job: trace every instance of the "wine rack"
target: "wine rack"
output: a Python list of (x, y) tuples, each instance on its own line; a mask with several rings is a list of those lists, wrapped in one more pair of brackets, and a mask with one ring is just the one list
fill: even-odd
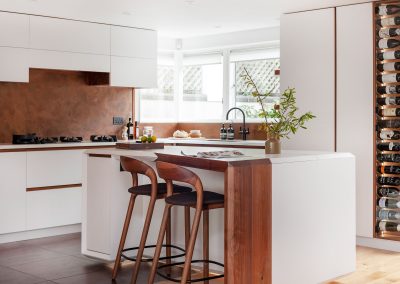
[(375, 237), (380, 238), (400, 241), (400, 1), (381, 1), (374, 3), (374, 32), (375, 62), (374, 67), (375, 79), (374, 104), (376, 112), (374, 121), (376, 130), (375, 157), (376, 162), (374, 168), (375, 173), (374, 208), (374, 217)]

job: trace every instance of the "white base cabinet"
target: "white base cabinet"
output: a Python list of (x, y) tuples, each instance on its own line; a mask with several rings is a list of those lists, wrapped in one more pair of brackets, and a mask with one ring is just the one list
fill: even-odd
[(27, 214), (26, 223), (26, 229), (29, 230), (46, 228), (81, 223), (81, 213), (82, 187), (75, 187), (73, 188), (68, 188), (48, 190), (31, 191), (26, 193), (26, 210)]
[(0, 156), (0, 234), (22, 231), (26, 229), (26, 153), (1, 153)]

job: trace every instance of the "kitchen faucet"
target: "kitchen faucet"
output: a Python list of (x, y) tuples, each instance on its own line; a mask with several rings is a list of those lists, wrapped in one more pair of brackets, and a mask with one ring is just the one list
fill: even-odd
[(240, 108), (236, 107), (232, 107), (234, 108), (229, 109), (226, 115), (226, 119), (227, 121), (229, 117), (229, 113), (233, 110), (238, 110), (242, 113), (243, 119), (243, 123), (241, 128), (240, 126), (240, 130), (239, 133), (242, 134), (242, 138), (243, 140), (247, 140), (247, 134), (250, 134), (249, 129), (248, 127), (246, 131), (245, 115), (244, 111)]

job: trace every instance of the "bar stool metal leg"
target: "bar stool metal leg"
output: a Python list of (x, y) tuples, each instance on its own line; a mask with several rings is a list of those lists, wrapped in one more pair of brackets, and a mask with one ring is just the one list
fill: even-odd
[[(209, 275), (209, 262), (208, 264), (209, 256), (209, 210), (204, 210), (203, 213), (203, 259), (207, 261), (205, 263), (204, 261), (203, 273), (203, 277), (208, 279)], [(210, 282), (206, 279), (203, 283), (207, 284)]]
[(135, 202), (137, 195), (135, 194), (131, 194), (126, 216), (121, 236), (121, 238), (117, 254), (115, 263), (113, 268), (112, 279), (115, 280), (117, 276), (119, 269), (121, 261), (121, 257), (122, 251), (124, 248), (125, 243), (130, 223), (131, 218), (133, 211)]
[(148, 281), (148, 284), (153, 284), (154, 282), (156, 272), (161, 252), (162, 246), (164, 239), (169, 219), (170, 219), (170, 209), (173, 205), (166, 204), (163, 215), (163, 217), (157, 242), (155, 253)]
[(152, 196), (150, 200), (149, 205), (146, 216), (145, 222), (142, 233), (141, 240), (139, 246), (134, 267), (134, 271), (131, 280), (131, 284), (135, 284), (136, 283), (140, 268), (145, 247), (148, 234), (153, 214), (154, 210), (155, 204), (157, 200), (156, 196)]

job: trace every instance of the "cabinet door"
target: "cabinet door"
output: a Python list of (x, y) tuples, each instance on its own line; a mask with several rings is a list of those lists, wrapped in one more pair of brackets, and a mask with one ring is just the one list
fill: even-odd
[(110, 72), (110, 56), (105, 55), (91, 54), (68, 52), (59, 51), (39, 50), (30, 50), (29, 66), (33, 68), (51, 69), (62, 70), (80, 71), (103, 72)]
[(90, 23), (78, 21), (35, 16), (30, 16), (30, 47), (34, 49), (61, 51), (108, 55), (110, 54), (110, 25)]
[(134, 28), (111, 26), (111, 55), (118, 56), (128, 57), (143, 58), (156, 58), (157, 54), (157, 33), (154, 31)]
[(1, 153), (0, 156), (0, 234), (15, 232), (25, 230), (26, 222), (25, 224), (26, 210), (26, 153)]
[(29, 46), (29, 15), (18, 14), (14, 13), (0, 12), (0, 46), (17, 47), (25, 47), (25, 48)]
[(74, 188), (69, 188), (33, 191), (31, 191), (26, 193), (26, 207), (27, 217), (26, 222), (28, 230), (60, 226), (81, 223), (82, 190), (80, 186)]
[(28, 49), (20, 48), (0, 47), (0, 81), (7, 82), (29, 82), (29, 53)]
[(282, 91), (289, 87), (296, 88), (297, 102), (300, 114), (311, 110), (317, 118), (307, 123), (307, 130), (301, 129), (289, 139), (284, 139), (283, 149), (335, 151), (335, 29), (334, 8), (324, 9), (283, 15), (281, 19), (281, 81), (280, 85)]
[(351, 152), (356, 156), (357, 212), (357, 235), (367, 237), (373, 237), (373, 175), (373, 155), (374, 107), (373, 63), (373, 30), (372, 3), (361, 4), (341, 7), (337, 7), (337, 124), (337, 151), (342, 152)]
[(130, 58), (126, 57), (121, 57), (111, 56), (111, 64), (110, 85), (113, 86), (127, 87), (144, 88), (148, 88), (157, 87), (157, 60), (155, 59)]
[(59, 150), (55, 151), (47, 151), (27, 152), (27, 187), (29, 188), (76, 184), (82, 183), (82, 160), (83, 150)]

